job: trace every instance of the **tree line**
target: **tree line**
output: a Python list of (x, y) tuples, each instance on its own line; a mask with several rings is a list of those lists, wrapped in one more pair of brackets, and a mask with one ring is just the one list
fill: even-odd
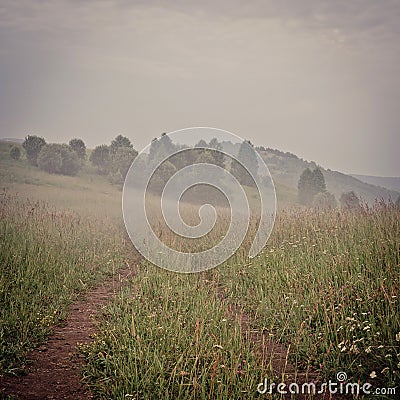
[[(68, 144), (49, 143), (42, 137), (34, 135), (28, 135), (22, 145), (29, 163), (49, 173), (74, 176), (81, 170), (87, 159), (87, 149), (83, 140), (78, 138), (71, 139)], [(122, 135), (118, 135), (109, 143), (96, 146), (89, 156), (89, 161), (95, 168), (98, 174), (107, 176), (110, 182), (116, 184), (123, 183), (130, 166), (138, 154), (129, 139)], [(183, 151), (171, 157), (161, 165), (154, 177), (151, 187), (157, 191), (164, 186), (167, 180), (177, 171), (183, 167), (197, 163), (205, 163), (214, 164), (222, 168), (226, 168), (227, 160), (223, 153), (223, 145), (214, 137), (208, 143), (204, 140), (200, 140), (190, 151)], [(318, 167), (313, 170), (306, 168), (300, 176), (298, 183), (298, 203), (304, 206), (322, 208), (333, 208), (337, 206), (336, 196), (327, 190), (324, 176), (321, 169)], [(157, 163), (169, 154), (182, 150), (188, 150), (188, 146), (173, 143), (168, 134), (164, 133), (160, 137), (153, 139), (143, 168), (152, 167), (153, 163)], [(255, 148), (250, 141), (243, 141), (239, 147), (238, 160), (249, 167), (253, 175), (257, 177), (258, 165), (256, 150), (262, 150), (262, 148)], [(242, 185), (253, 186), (254, 182), (250, 174), (238, 162), (230, 161), (230, 171)], [(352, 209), (360, 209), (360, 199), (353, 191), (342, 193), (339, 202), (343, 208)], [(13, 146), (10, 151), (11, 158), (18, 160), (21, 156), (21, 151), (19, 147)], [(400, 196), (395, 203), (400, 206)]]
[[(28, 162), (33, 165), (48, 173), (74, 176), (79, 172), (88, 158), (98, 174), (108, 176), (110, 181), (114, 183), (123, 182), (130, 166), (138, 154), (128, 137), (118, 135), (109, 145), (102, 144), (95, 147), (88, 157), (85, 143), (82, 139), (74, 138), (67, 144), (49, 143), (42, 137), (35, 135), (28, 135), (25, 139), (22, 146), (25, 151)], [(176, 171), (186, 166), (196, 163), (212, 163), (224, 169), (226, 162), (221, 143), (215, 138), (211, 139), (208, 143), (204, 140), (200, 140), (193, 148), (189, 149), (187, 145), (174, 144), (167, 134), (163, 133), (160, 137), (152, 140), (146, 160), (146, 168), (164, 159), (166, 155), (178, 152), (162, 164), (157, 174), (161, 184)], [(250, 141), (244, 141), (240, 146), (238, 156), (239, 161), (248, 166), (253, 174), (257, 176), (258, 164), (255, 149)], [(230, 170), (242, 184), (251, 186), (252, 184), (250, 176), (239, 163), (231, 162)], [(19, 159), (21, 154), (19, 147), (14, 146), (10, 152), (12, 158)], [(190, 150), (181, 152), (178, 150)]]
[[(27, 160), (31, 165), (35, 166), (48, 173), (74, 176), (81, 170), (87, 159), (87, 149), (83, 140), (78, 138), (71, 139), (68, 144), (47, 143), (45, 139), (36, 135), (28, 135), (23, 142), (22, 146), (25, 151)], [(119, 134), (108, 146), (104, 144), (96, 147), (89, 156), (89, 160), (99, 174), (104, 175), (108, 175), (109, 179), (112, 183), (121, 183), (124, 179), (129, 167), (138, 153), (136, 151), (128, 138)], [(19, 147), (13, 146), (10, 151), (10, 156), (16, 160), (20, 158), (21, 152)]]
[[(298, 203), (304, 206), (312, 206), (318, 208), (334, 208), (338, 205), (335, 196), (327, 190), (324, 176), (320, 168), (316, 167), (313, 171), (310, 168), (306, 168), (301, 175), (298, 182)], [(360, 208), (360, 199), (353, 190), (348, 192), (343, 192), (339, 200), (341, 207), (347, 209), (355, 210)], [(397, 200), (399, 202), (400, 198)]]

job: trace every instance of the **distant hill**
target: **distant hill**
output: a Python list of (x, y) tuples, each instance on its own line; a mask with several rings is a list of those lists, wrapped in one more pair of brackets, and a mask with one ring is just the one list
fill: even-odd
[(400, 193), (400, 177), (380, 177), (376, 176), (358, 175), (353, 174), (352, 176), (360, 180), (360, 181), (368, 183), (374, 185), (386, 188), (390, 190), (399, 191)]
[[(297, 199), (297, 186), (300, 175), (307, 167), (311, 169), (319, 167), (324, 175), (328, 191), (334, 194), (338, 201), (343, 192), (353, 191), (364, 201), (371, 204), (377, 199), (380, 199), (396, 201), (400, 193), (400, 178), (392, 178), (399, 179), (398, 186), (393, 186), (389, 188), (383, 187), (382, 182), (377, 183), (364, 181), (360, 178), (323, 168), (312, 161), (308, 161), (298, 157), (297, 155), (275, 149), (267, 148), (261, 146), (256, 149), (268, 166), (277, 190), (278, 201), (280, 200), (282, 204), (286, 205), (295, 203)], [(233, 144), (229, 142), (222, 143), (224, 149), (232, 154), (237, 155), (239, 150), (240, 144)]]
[[(319, 166), (321, 169), (325, 178), (327, 190), (334, 194), (338, 201), (343, 192), (354, 191), (362, 200), (371, 204), (377, 199), (380, 199), (396, 201), (400, 193), (400, 178), (386, 178), (356, 175), (354, 176), (348, 175)], [(307, 167), (314, 170), (318, 165), (313, 161), (307, 161), (291, 153), (269, 148), (258, 147), (257, 150), (266, 163), (270, 171), (275, 184), (277, 194), (278, 202), (281, 206), (294, 205), (297, 200), (297, 186), (300, 175)], [(2, 145), (0, 147), (0, 159), (10, 159), (9, 150), (13, 143), (21, 144), (24, 139), (10, 138), (1, 138)], [(230, 142), (222, 142), (223, 149), (232, 154), (237, 154), (239, 150), (240, 144), (233, 144)]]
[[(313, 161), (307, 161), (302, 159), (291, 153), (285, 153), (278, 150), (267, 148), (257, 148), (260, 154), (268, 166), (274, 180), (297, 192), (297, 184), (300, 176), (305, 168), (315, 169), (317, 166), (322, 170), (327, 186), (327, 190), (334, 194), (337, 200), (338, 200), (343, 192), (353, 191), (364, 201), (368, 203), (372, 203), (377, 199), (391, 200), (395, 201), (399, 195), (398, 191), (379, 186), (372, 183), (363, 181), (353, 176), (348, 175), (319, 166)], [(400, 190), (400, 185), (397, 190)]]
[(24, 141), (24, 139), (12, 138), (0, 138), (0, 141), (5, 142), (9, 142), (22, 144)]

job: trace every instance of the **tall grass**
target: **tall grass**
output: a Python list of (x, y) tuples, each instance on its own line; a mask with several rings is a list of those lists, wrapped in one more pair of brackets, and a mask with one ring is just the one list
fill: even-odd
[(81, 347), (88, 361), (85, 373), (86, 380), (99, 398), (112, 399), (132, 398), (137, 399), (153, 399), (238, 398), (251, 395), (261, 376), (251, 369), (255, 366), (251, 343), (245, 341), (242, 335), (239, 321), (233, 320), (228, 314), (227, 303), (221, 302), (216, 292), (206, 279), (207, 274), (185, 275), (168, 272), (150, 265), (142, 267), (142, 271), (133, 279), (131, 290), (124, 291), (118, 300), (109, 305), (105, 313), (96, 340), (90, 345)]
[(208, 272), (189, 276), (170, 273), (152, 266), (143, 267), (132, 283), (132, 288), (111, 304), (100, 323), (101, 329), (93, 344), (82, 349), (88, 360), (85, 377), (100, 398), (145, 398), (186, 399), (221, 398), (255, 398), (257, 385), (266, 374), (276, 379), (260, 360), (257, 345), (246, 339), (240, 323), (228, 310), (231, 303), (249, 316), (248, 330), (266, 332), (289, 349), (289, 360), (300, 371), (312, 369), (321, 375), (321, 379), (335, 378), (337, 372), (345, 371), (351, 381), (371, 382), (375, 386), (394, 386), (399, 384), (400, 358), (399, 267), (400, 231), (399, 213), (393, 205), (378, 204), (354, 213), (336, 210), (302, 210), (280, 211), (271, 238), (261, 255), (249, 260), (243, 248), (221, 266)]
[(377, 204), (371, 208), (365, 207), (358, 212), (350, 212), (334, 210), (317, 211), (288, 211), (279, 213), (273, 234), (264, 252), (250, 262), (236, 257), (214, 273), (224, 283), (227, 294), (253, 316), (255, 326), (261, 329), (267, 328), (280, 341), (291, 345), (291, 357), (301, 368), (310, 367), (319, 370), (322, 375), (332, 377), (339, 371), (345, 371), (355, 382), (359, 379), (387, 385), (400, 384), (400, 213), (393, 205)]
[(97, 279), (105, 274), (110, 273), (122, 265), (123, 255), (123, 238), (120, 227), (105, 221), (85, 218), (71, 211), (60, 211), (42, 202), (24, 202), (3, 192), (0, 197), (0, 239), (1, 243), (0, 258), (1, 271), (0, 278), (0, 372), (17, 373), (24, 369), (25, 356), (28, 350), (44, 340), (53, 325), (65, 316), (68, 304)]

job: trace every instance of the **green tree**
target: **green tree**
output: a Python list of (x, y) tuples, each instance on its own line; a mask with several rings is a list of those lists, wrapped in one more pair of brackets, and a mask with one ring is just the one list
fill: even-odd
[(156, 159), (157, 155), (159, 151), (160, 145), (158, 138), (153, 138), (150, 146), (149, 153), (148, 158), (147, 156), (147, 161), (149, 164), (150, 166)]
[(202, 148), (195, 151), (196, 157), (194, 161), (212, 164), (217, 165), (223, 168), (224, 166), (224, 155), (222, 152), (222, 146), (215, 137), (208, 143), (202, 139), (195, 145), (195, 149), (198, 148)]
[(318, 167), (314, 169), (313, 174), (313, 185), (315, 194), (317, 194), (321, 192), (325, 192), (326, 190), (326, 185), (325, 181), (324, 176), (320, 168), (319, 169)]
[(12, 146), (10, 150), (10, 154), (11, 158), (15, 160), (19, 160), (21, 155), (21, 151), (19, 147), (15, 146)]
[(215, 160), (213, 156), (211, 151), (203, 150), (205, 151), (201, 151), (198, 156), (196, 161), (197, 163), (214, 164), (215, 162)]
[(169, 154), (175, 151), (176, 149), (176, 148), (172, 141), (166, 132), (163, 132), (161, 136), (160, 141), (162, 148), (165, 149), (166, 153)]
[(70, 140), (69, 145), (72, 150), (75, 151), (77, 155), (80, 160), (85, 160), (86, 158), (86, 146), (82, 139), (75, 138)]
[(80, 168), (81, 164), (77, 155), (68, 145), (62, 144), (46, 144), (41, 150), (37, 159), (38, 164), (39, 168), (49, 173), (53, 173), (67, 175), (76, 175)]
[(37, 162), (38, 156), (43, 146), (47, 144), (44, 138), (36, 136), (37, 135), (28, 135), (25, 139), (22, 146), (25, 150), (28, 161), (33, 165), (38, 166)]
[(318, 194), (326, 192), (326, 186), (324, 177), (320, 168), (317, 167), (312, 171), (308, 168), (305, 169), (301, 175), (298, 182), (298, 200), (300, 204), (309, 206), (313, 204), (314, 197)]
[(325, 209), (334, 208), (338, 205), (337, 204), (334, 194), (331, 193), (327, 191), (321, 191), (314, 196), (313, 202), (313, 206), (317, 208), (323, 208)]
[(170, 161), (166, 160), (157, 168), (150, 181), (149, 190), (158, 194), (162, 194), (161, 193), (167, 182), (176, 171), (176, 167)]
[(198, 147), (205, 148), (209, 147), (209, 146), (205, 140), (203, 139), (202, 139), (194, 146), (198, 148), (200, 148)]
[(163, 133), (159, 139), (155, 138), (153, 139), (150, 147), (148, 160), (149, 166), (153, 166), (154, 163), (158, 163), (164, 159), (164, 158), (173, 153), (178, 149), (173, 143), (167, 133)]
[(306, 168), (301, 175), (298, 182), (298, 200), (300, 204), (305, 205), (310, 205), (312, 202), (314, 194), (313, 185), (313, 175), (312, 171), (308, 168)]
[(118, 147), (115, 151), (111, 156), (110, 171), (109, 177), (111, 182), (116, 184), (121, 183), (125, 180), (126, 175), (132, 163), (138, 154), (138, 153), (135, 149), (127, 147)]
[(113, 140), (112, 141), (110, 147), (110, 151), (111, 153), (115, 153), (119, 148), (133, 148), (133, 146), (131, 142), (127, 137), (120, 135), (119, 135)]
[[(243, 141), (240, 146), (237, 158), (239, 162), (233, 160), (231, 166), (231, 172), (239, 181), (243, 185), (250, 186), (254, 186), (254, 182), (250, 174), (250, 173), (255, 177), (257, 177), (258, 171), (258, 164), (257, 155), (255, 151), (254, 147), (250, 141)], [(242, 167), (246, 165), (246, 168)]]
[(356, 195), (354, 191), (349, 191), (351, 192), (345, 192), (341, 194), (340, 201), (341, 207), (348, 210), (356, 210), (360, 208), (360, 200), (358, 196)]
[(89, 159), (92, 164), (96, 167), (99, 174), (106, 175), (109, 173), (111, 161), (110, 147), (104, 144), (98, 146), (94, 149), (90, 155)]
[[(214, 164), (219, 166), (224, 169), (225, 164), (224, 160), (225, 156), (222, 152), (223, 151), (223, 147), (221, 143), (219, 143), (217, 139), (213, 138), (209, 143), (209, 147), (215, 151), (211, 151), (211, 155), (213, 156), (214, 160)], [(258, 161), (257, 163), (257, 171), (258, 169)]]

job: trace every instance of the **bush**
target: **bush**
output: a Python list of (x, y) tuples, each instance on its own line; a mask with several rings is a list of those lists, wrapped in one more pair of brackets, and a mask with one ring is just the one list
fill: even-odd
[(98, 145), (92, 152), (89, 159), (92, 164), (96, 167), (99, 174), (106, 175), (109, 173), (110, 164), (111, 160), (110, 151), (110, 147), (106, 145)]
[(125, 137), (121, 135), (119, 135), (113, 140), (112, 141), (110, 147), (111, 153), (115, 153), (119, 148), (128, 148), (133, 149), (133, 146), (129, 139), (130, 138)]
[(112, 155), (111, 158), (111, 166), (110, 168), (113, 173), (118, 173), (121, 177), (122, 183), (125, 178), (128, 171), (132, 163), (138, 154), (137, 151), (132, 148), (124, 147), (118, 147)]
[(75, 151), (79, 159), (84, 160), (86, 159), (86, 146), (82, 139), (78, 139), (77, 138), (70, 140), (69, 145), (69, 146), (71, 149), (71, 150)]
[(338, 205), (337, 204), (335, 197), (331, 192), (325, 191), (326, 192), (321, 192), (316, 194), (314, 197), (313, 202), (313, 206), (317, 208), (334, 208)]
[(15, 146), (13, 146), (10, 151), (10, 155), (12, 159), (17, 160), (19, 160), (21, 155), (21, 151), (19, 147)]
[(349, 192), (346, 192), (341, 195), (340, 200), (341, 207), (348, 210), (356, 210), (360, 208), (360, 200), (353, 190)]
[(165, 186), (167, 182), (176, 171), (176, 167), (169, 161), (165, 161), (158, 167), (152, 176), (148, 187), (150, 191), (160, 195)]
[(44, 138), (36, 136), (37, 135), (28, 135), (22, 145), (26, 152), (26, 155), (29, 162), (33, 165), (37, 166), (38, 164), (38, 156), (42, 148), (42, 147), (46, 145), (46, 142)]
[(39, 168), (49, 173), (54, 173), (75, 176), (81, 167), (81, 164), (76, 153), (70, 149), (70, 147), (64, 144), (47, 144), (41, 150), (37, 160)]

